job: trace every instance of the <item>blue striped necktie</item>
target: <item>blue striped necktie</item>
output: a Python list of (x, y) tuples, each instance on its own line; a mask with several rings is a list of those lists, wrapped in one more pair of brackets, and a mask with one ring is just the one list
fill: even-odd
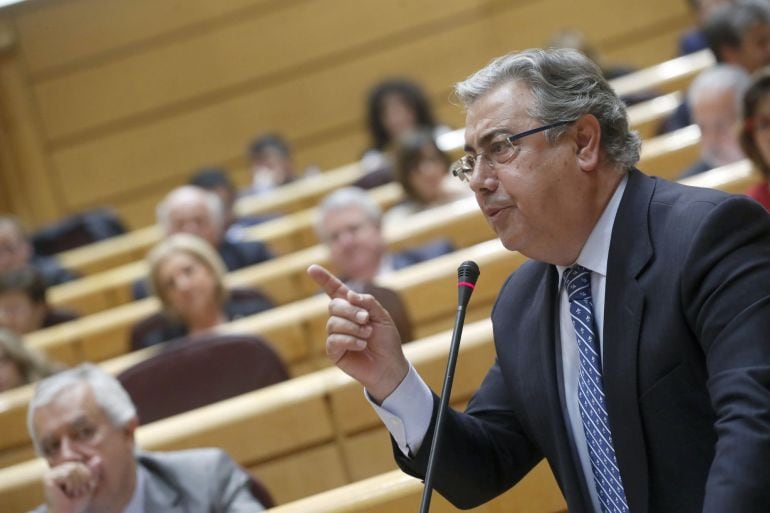
[(596, 488), (603, 513), (621, 513), (629, 511), (618, 466), (609, 425), (603, 383), (600, 350), (593, 314), (593, 304), (591, 296), (590, 271), (582, 266), (575, 266), (566, 270), (563, 277), (568, 296), (572, 321), (576, 333), (579, 357), (578, 400)]

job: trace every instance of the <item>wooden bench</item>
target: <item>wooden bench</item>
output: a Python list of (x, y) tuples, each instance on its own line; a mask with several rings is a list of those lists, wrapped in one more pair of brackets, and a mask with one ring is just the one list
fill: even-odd
[[(319, 175), (288, 184), (266, 196), (241, 198), (236, 205), (238, 215), (255, 215), (279, 212), (286, 214), (306, 209), (315, 205), (320, 198), (337, 188), (350, 184), (363, 175), (359, 163), (352, 163)], [(62, 253), (58, 257), (63, 266), (88, 275), (142, 258), (149, 248), (159, 240), (161, 233), (157, 226), (149, 226), (124, 235)], [(714, 58), (707, 49), (697, 53), (673, 59), (612, 80), (611, 84), (619, 94), (626, 95), (648, 90), (658, 90), (672, 92), (683, 90), (695, 74), (714, 64)], [(677, 96), (666, 95), (647, 104), (630, 107), (629, 113), (632, 123), (639, 128), (645, 137), (652, 135), (651, 127), (663, 116), (669, 113), (673, 102)], [(454, 151), (462, 147), (461, 139), (459, 144), (445, 149)]]
[[(377, 513), (418, 512), (423, 489), (422, 482), (405, 474), (399, 470), (393, 470), (363, 480), (270, 509), (270, 513)], [(567, 513), (565, 502), (547, 463), (541, 462), (512, 489), (486, 504), (469, 510), (474, 513), (491, 513), (508, 512), (529, 513)], [(430, 511), (436, 513), (449, 513), (459, 511), (434, 491)]]

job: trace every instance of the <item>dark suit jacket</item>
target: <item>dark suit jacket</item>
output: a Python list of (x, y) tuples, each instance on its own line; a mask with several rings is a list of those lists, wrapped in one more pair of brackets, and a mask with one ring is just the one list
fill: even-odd
[[(138, 452), (137, 462), (147, 473), (148, 478), (145, 482), (145, 497), (144, 508), (147, 513), (207, 513), (211, 512), (230, 513), (243, 513), (263, 511), (263, 507), (252, 495), (252, 481), (250, 476), (236, 465), (226, 453), (217, 449), (197, 449), (163, 453)], [(36, 509), (34, 513), (44, 513), (48, 511), (44, 504)]]
[[(613, 226), (607, 270), (603, 362), (608, 412), (619, 465), (632, 513), (770, 512), (770, 360), (770, 217), (753, 201), (711, 190), (690, 188), (632, 171)], [(554, 266), (531, 260), (510, 276), (501, 291), (492, 315), (497, 359), (465, 413), (449, 412), (436, 479), (436, 489), (457, 505), (472, 506), (493, 498), (513, 485), (543, 457), (547, 458), (568, 503), (570, 513), (587, 513), (591, 508), (565, 414), (558, 315), (558, 273)], [(403, 469), (418, 476), (424, 471), (431, 436), (427, 437), (414, 459), (405, 459), (396, 448), (396, 456)]]

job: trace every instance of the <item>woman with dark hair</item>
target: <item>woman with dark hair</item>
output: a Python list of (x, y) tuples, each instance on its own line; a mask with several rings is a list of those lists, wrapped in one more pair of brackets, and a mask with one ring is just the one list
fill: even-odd
[[(386, 153), (400, 137), (411, 131), (421, 128), (429, 130), (436, 136), (449, 130), (446, 126), (438, 124), (434, 117), (428, 98), (418, 84), (407, 79), (398, 78), (385, 80), (377, 84), (370, 90), (367, 101), (367, 122), (371, 145), (362, 158), (362, 164), (367, 172), (380, 171), (387, 175), (387, 179), (376, 181), (375, 186), (392, 179), (391, 169), (392, 165)], [(359, 184), (366, 188), (367, 184)]]
[(469, 195), (471, 191), (457, 180), (451, 177), (448, 170), (451, 163), (449, 155), (439, 149), (431, 132), (427, 130), (416, 130), (399, 139), (394, 151), (396, 178), (401, 184), (407, 199), (385, 212), (384, 223), (390, 223), (432, 207), (438, 206)]
[(205, 332), (221, 324), (271, 308), (273, 304), (265, 295), (254, 289), (241, 288), (228, 290), (224, 282), (225, 266), (216, 251), (204, 240), (196, 236), (187, 234), (175, 234), (155, 246), (148, 256), (151, 288), (163, 306), (163, 311), (139, 322), (132, 330), (131, 345), (134, 350), (193, 334)]
[(743, 98), (743, 121), (739, 137), (744, 153), (751, 159), (755, 166), (762, 174), (764, 178), (760, 183), (750, 187), (746, 194), (755, 199), (770, 211), (770, 186), (767, 181), (770, 176), (770, 67), (757, 71)]

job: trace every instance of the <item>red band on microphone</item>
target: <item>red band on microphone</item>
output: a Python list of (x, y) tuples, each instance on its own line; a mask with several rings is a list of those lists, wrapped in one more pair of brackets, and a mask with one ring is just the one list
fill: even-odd
[(472, 283), (463, 281), (458, 283), (458, 287), (459, 287), (465, 286), (475, 290), (475, 285)]

